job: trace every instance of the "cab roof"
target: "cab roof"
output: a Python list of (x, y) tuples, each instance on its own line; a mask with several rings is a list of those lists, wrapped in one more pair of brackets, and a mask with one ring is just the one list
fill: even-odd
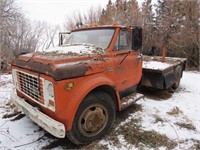
[(113, 28), (128, 28), (126, 26), (118, 25), (91, 25), (87, 26), (81, 27), (71, 31), (71, 32), (85, 30), (96, 29), (100, 29)]

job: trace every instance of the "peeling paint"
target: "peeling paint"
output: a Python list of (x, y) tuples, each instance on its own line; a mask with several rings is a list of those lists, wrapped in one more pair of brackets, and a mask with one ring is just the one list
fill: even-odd
[[(55, 60), (51, 60), (49, 57), (43, 58), (45, 57), (40, 57), (41, 55), (34, 53), (35, 54), (21, 56), (14, 61), (13, 66), (15, 66), (27, 69), (31, 71), (32, 71), (44, 74), (51, 76), (55, 80), (57, 81), (70, 78), (80, 77), (86, 75), (104, 71), (105, 69), (105, 62), (102, 55), (97, 55), (94, 57), (87, 57), (81, 58), (80, 55), (78, 61), (76, 61), (75, 57), (74, 59), (70, 58), (66, 58), (61, 61), (59, 59)], [(99, 57), (101, 59), (96, 59)], [(59, 62), (56, 61), (59, 60)]]

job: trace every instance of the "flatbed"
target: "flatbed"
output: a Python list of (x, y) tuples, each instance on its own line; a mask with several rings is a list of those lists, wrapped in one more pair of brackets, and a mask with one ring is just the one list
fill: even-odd
[(180, 80), (181, 76), (182, 78), (182, 73), (185, 69), (186, 67), (186, 63), (187, 59), (185, 58), (167, 57), (165, 58), (165, 62), (162, 62), (162, 56), (148, 56), (144, 55), (143, 58), (143, 63), (142, 76), (141, 85), (143, 86), (150, 87), (158, 89), (167, 89), (171, 87), (174, 87), (175, 90), (179, 84)]

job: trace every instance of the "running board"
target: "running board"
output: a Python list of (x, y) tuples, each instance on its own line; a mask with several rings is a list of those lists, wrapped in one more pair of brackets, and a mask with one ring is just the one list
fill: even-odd
[(135, 93), (131, 95), (129, 95), (127, 96), (122, 98), (121, 101), (121, 110), (122, 110), (130, 106), (140, 99), (145, 97), (144, 96), (143, 94)]

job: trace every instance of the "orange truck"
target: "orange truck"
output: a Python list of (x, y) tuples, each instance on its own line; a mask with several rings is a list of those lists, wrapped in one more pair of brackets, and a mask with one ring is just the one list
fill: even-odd
[[(137, 26), (128, 27), (117, 25), (110, 25), (108, 26), (91, 26), (74, 30), (69, 33), (60, 33), (60, 42), (59, 46), (48, 50), (34, 52), (30, 54), (20, 55), (12, 65), (13, 80), (16, 88), (11, 94), (11, 98), (15, 105), (25, 114), (45, 130), (56, 137), (61, 138), (67, 137), (70, 141), (76, 144), (87, 144), (102, 137), (109, 132), (115, 119), (116, 112), (121, 111), (134, 103), (144, 96), (137, 92), (138, 85), (150, 87), (159, 89), (178, 88), (182, 74), (186, 64), (186, 59), (182, 58), (172, 58), (166, 57), (166, 62), (161, 62), (162, 58), (159, 56), (144, 56), (141, 54), (142, 40), (142, 28)], [(67, 38), (64, 38), (64, 34), (67, 34)]]

